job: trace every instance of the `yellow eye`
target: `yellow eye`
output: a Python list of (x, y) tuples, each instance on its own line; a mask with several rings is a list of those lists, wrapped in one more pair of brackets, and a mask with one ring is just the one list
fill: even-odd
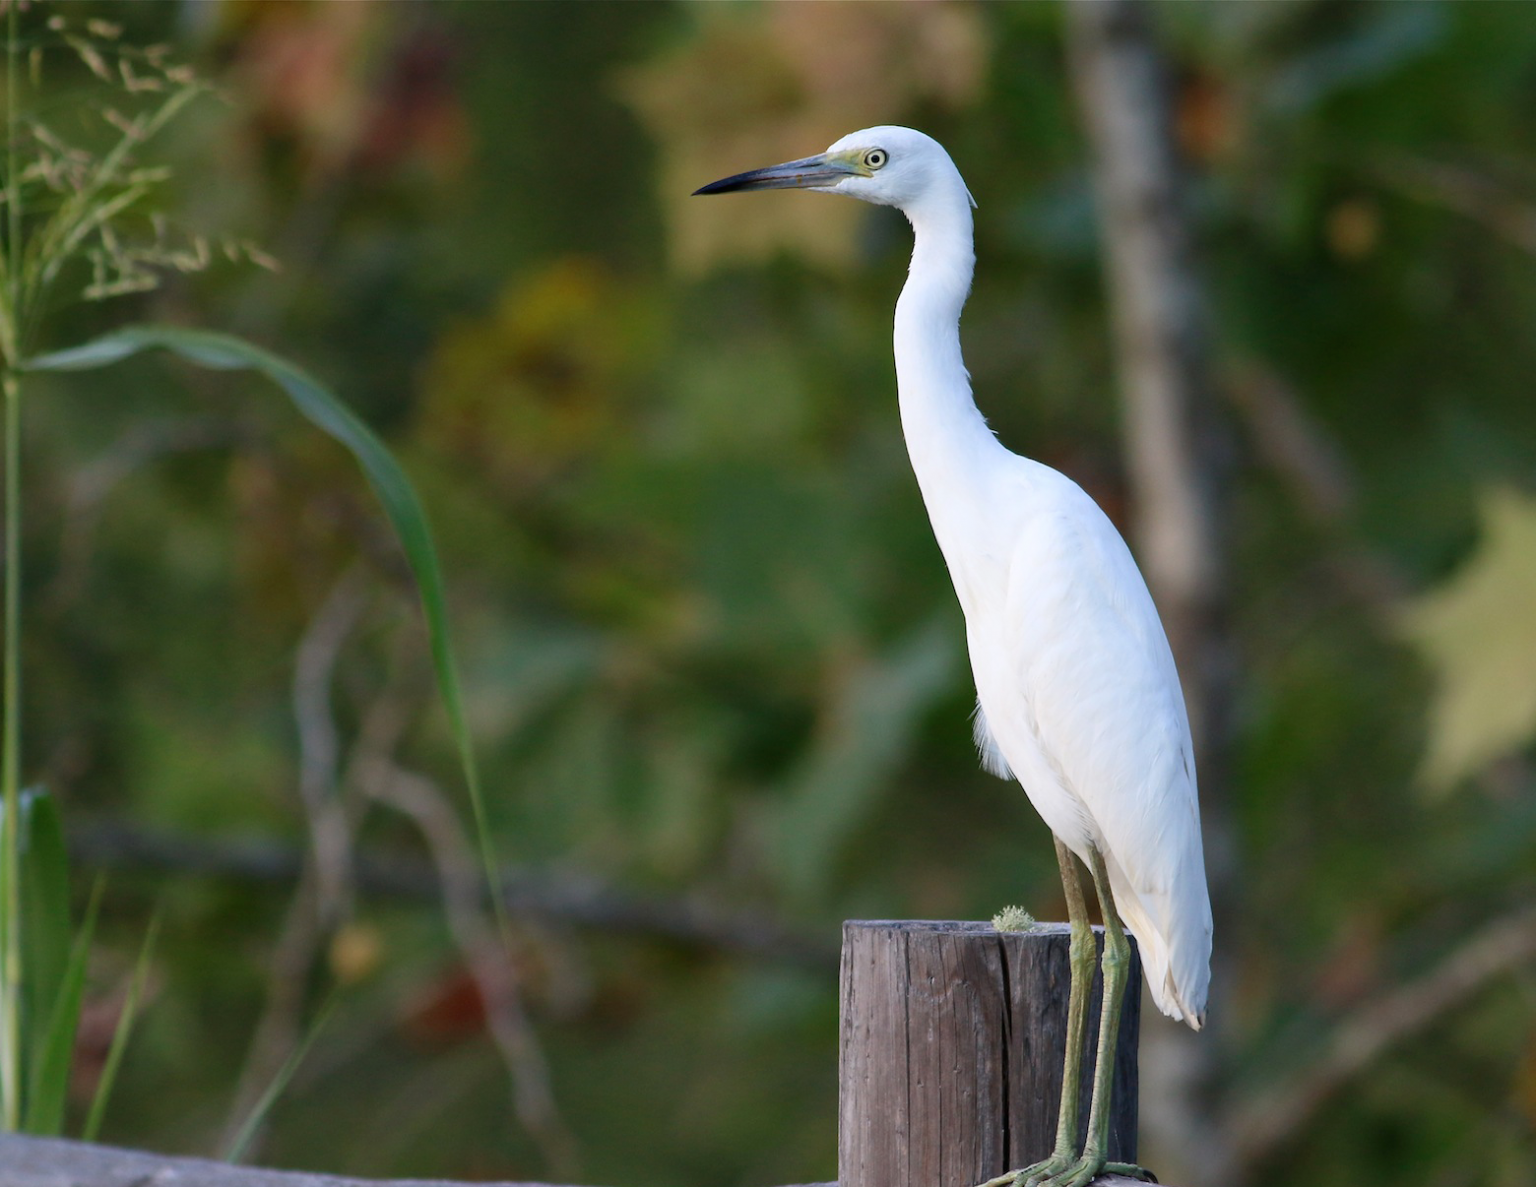
[(888, 155), (884, 149), (875, 148), (866, 152), (863, 158), (864, 164), (872, 170), (878, 170), (887, 163)]

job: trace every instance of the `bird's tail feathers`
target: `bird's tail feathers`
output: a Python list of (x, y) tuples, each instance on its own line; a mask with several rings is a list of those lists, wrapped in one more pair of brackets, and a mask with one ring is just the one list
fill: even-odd
[[(1166, 918), (1169, 911), (1148, 910), (1149, 905), (1130, 887), (1120, 870), (1111, 867), (1111, 880), (1117, 908), (1127, 929), (1136, 938), (1146, 979), (1155, 1004), (1162, 1013), (1199, 1031), (1204, 1025), (1209, 976), (1209, 930), (1204, 933), (1203, 952), (1183, 951), (1170, 945), (1169, 939), (1154, 918), (1154, 914)], [(1187, 939), (1181, 948), (1191, 948)], [(1173, 937), (1176, 945), (1180, 937)]]

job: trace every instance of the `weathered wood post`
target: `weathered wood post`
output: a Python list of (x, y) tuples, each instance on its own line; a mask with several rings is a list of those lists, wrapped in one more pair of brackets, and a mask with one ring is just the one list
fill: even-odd
[[(1069, 931), (1065, 924), (1042, 924), (1027, 932), (998, 932), (990, 924), (922, 921), (848, 921), (844, 926), (841, 973), (839, 1187), (965, 1187), (1045, 1158), (1054, 1146), (1067, 1020)], [(1140, 967), (1135, 949), (1118, 1046), (1109, 1158), (1133, 1163), (1136, 1149)], [(1091, 1069), (1097, 1042), (1101, 981), (1095, 977), (1084, 1069)], [(1086, 1125), (1091, 1073), (1085, 1070), (1081, 1114)]]

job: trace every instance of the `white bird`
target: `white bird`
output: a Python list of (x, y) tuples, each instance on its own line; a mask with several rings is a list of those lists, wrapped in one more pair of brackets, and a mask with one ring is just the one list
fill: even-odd
[[(725, 178), (695, 193), (800, 187), (900, 208), (914, 229), (909, 276), (895, 308), (894, 345), (901, 423), (915, 475), (966, 621), (968, 646), (978, 697), (974, 734), (987, 771), (1018, 780), (1055, 837), (1072, 930), (1067, 1055), (1055, 1150), (1044, 1162), (992, 1179), (987, 1187), (1082, 1187), (1107, 1168), (1145, 1176), (1138, 1168), (1107, 1163), (1110, 1083), (1129, 952), (1120, 921), (1136, 937), (1153, 999), (1164, 1013), (1199, 1030), (1205, 1018), (1212, 934), (1188, 716), (1170, 647), (1145, 582), (1121, 536), (1093, 500), (1073, 481), (1041, 463), (1013, 454), (998, 441), (974, 403), (959, 341), (959, 321), (974, 271), (972, 197), (947, 151), (928, 135), (900, 126), (879, 126), (846, 135), (822, 154)], [(1105, 925), (1104, 1002), (1086, 1140), (1077, 1148), (1080, 1063), (1096, 950), (1073, 854), (1092, 874)]]

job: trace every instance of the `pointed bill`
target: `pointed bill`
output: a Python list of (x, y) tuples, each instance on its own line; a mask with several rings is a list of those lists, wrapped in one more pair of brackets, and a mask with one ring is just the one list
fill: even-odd
[(849, 176), (866, 175), (851, 160), (826, 154), (814, 156), (742, 173), (713, 182), (694, 191), (694, 196), (743, 191), (788, 188), (828, 188)]

